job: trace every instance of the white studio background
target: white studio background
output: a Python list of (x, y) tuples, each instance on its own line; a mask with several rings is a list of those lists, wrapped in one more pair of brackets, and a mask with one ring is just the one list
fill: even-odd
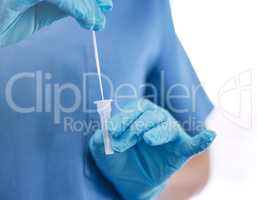
[(229, 199), (237, 200), (248, 199), (257, 199), (256, 181), (257, 183), (257, 128), (255, 123), (257, 119), (257, 99), (256, 95), (257, 87), (256, 79), (257, 75), (257, 0), (172, 0), (172, 10), (176, 31), (194, 66), (208, 94), (218, 109), (218, 113), (215, 114), (215, 122), (209, 120), (210, 127), (216, 131), (218, 136), (212, 150), (212, 176), (209, 184), (202, 193), (191, 199), (198, 200), (206, 200)]

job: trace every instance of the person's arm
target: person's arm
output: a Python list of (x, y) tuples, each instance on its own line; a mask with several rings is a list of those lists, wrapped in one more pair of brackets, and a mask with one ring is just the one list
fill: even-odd
[(195, 157), (186, 164), (178, 173), (173, 176), (164, 192), (160, 196), (159, 200), (170, 200), (172, 196), (172, 200), (186, 200), (198, 193), (202, 191), (208, 182), (209, 181), (210, 171), (210, 155), (209, 151), (199, 155)]
[[(163, 7), (163, 14), (162, 23), (164, 24), (163, 29), (160, 34), (162, 35), (162, 43), (159, 62), (158, 60), (149, 73), (149, 75), (146, 82), (155, 85), (159, 93), (157, 99), (149, 98), (150, 99), (168, 110), (181, 124), (189, 135), (195, 135), (205, 128), (205, 121), (207, 117), (212, 110), (213, 106), (205, 92), (198, 78), (188, 57), (179, 40), (175, 31), (171, 15), (168, 1), (164, 1), (167, 3)], [(172, 177), (170, 179), (168, 186), (161, 196), (159, 200), (170, 200), (172, 196), (172, 200), (183, 200), (187, 199), (204, 188), (209, 179), (210, 169), (210, 155), (208, 151), (195, 157), (190, 161), (177, 173)], [(146, 97), (152, 97), (153, 92), (150, 87), (146, 92)]]
[[(173, 200), (186, 200), (195, 195), (203, 191), (203, 190), (208, 183), (211, 175), (211, 152), (207, 151), (195, 157), (184, 166), (170, 181), (167, 187), (158, 200), (170, 200), (171, 195)], [(219, 109), (215, 108), (210, 114), (206, 120), (206, 124), (207, 128), (216, 130), (224, 120), (221, 120), (221, 117)], [(222, 129), (224, 129), (224, 125), (223, 127)]]

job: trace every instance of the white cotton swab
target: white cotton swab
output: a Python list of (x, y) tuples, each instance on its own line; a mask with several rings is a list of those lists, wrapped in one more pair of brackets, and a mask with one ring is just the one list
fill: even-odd
[(94, 52), (96, 65), (98, 76), (100, 88), (101, 96), (102, 100), (104, 100), (103, 86), (102, 83), (101, 74), (101, 70), (99, 58), (98, 46), (97, 45), (96, 34), (94, 30), (92, 33), (93, 42)]
[(101, 127), (103, 132), (104, 146), (105, 153), (106, 155), (110, 155), (114, 153), (112, 147), (112, 143), (110, 135), (108, 129), (107, 123), (111, 116), (111, 112), (112, 108), (111, 106), (112, 100), (109, 99), (107, 100), (104, 99), (104, 95), (102, 82), (101, 75), (101, 69), (100, 65), (98, 49), (97, 44), (96, 35), (95, 31), (93, 31), (92, 36), (93, 40), (93, 44), (95, 57), (96, 66), (97, 70), (99, 83), (100, 87), (101, 96), (102, 100), (93, 102), (95, 103), (97, 107), (97, 111), (100, 117)]

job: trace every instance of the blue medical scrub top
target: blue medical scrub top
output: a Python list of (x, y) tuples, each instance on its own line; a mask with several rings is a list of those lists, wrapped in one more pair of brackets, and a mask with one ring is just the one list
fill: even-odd
[[(96, 200), (119, 199), (119, 195), (115, 191), (111, 184), (101, 175), (90, 156), (88, 148), (88, 142), (95, 129), (99, 128), (99, 122), (94, 102), (100, 99), (99, 85), (97, 80), (91, 32), (83, 29), (71, 18), (66, 18), (55, 23), (16, 45), (0, 49), (0, 200)], [(171, 18), (168, 0), (127, 0), (122, 1), (114, 0), (114, 11), (107, 16), (107, 28), (97, 35), (102, 67), (105, 97), (115, 99), (113, 114), (117, 112), (119, 106), (130, 101), (132, 96), (136, 93), (136, 98), (145, 95), (153, 101), (169, 110), (173, 115), (190, 134), (195, 134), (198, 130), (192, 130), (197, 125), (190, 126), (188, 122), (203, 123), (212, 106), (202, 87), (175, 33)], [(156, 86), (157, 90), (152, 87), (141, 87), (146, 83)], [(193, 95), (190, 88), (197, 88), (197, 95)], [(167, 98), (168, 92), (174, 98)], [(82, 101), (75, 102), (75, 98)]]

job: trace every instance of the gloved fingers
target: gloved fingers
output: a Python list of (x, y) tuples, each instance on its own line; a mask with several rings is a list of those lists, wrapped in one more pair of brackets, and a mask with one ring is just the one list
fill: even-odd
[(173, 141), (178, 139), (179, 138), (183, 135), (185, 136), (186, 134), (184, 130), (175, 118), (167, 111), (161, 108), (158, 110), (163, 113), (167, 118), (168, 120), (156, 127), (146, 132), (143, 137), (145, 142), (149, 145), (154, 146), (162, 145)]
[(107, 12), (111, 11), (113, 7), (113, 3), (112, 0), (96, 0), (97, 3), (100, 8), (101, 8), (102, 12)]
[(57, 7), (52, 5), (52, 4), (47, 3), (43, 3), (39, 5), (38, 5), (36, 12), (37, 12), (36, 23), (35, 22), (36, 28), (35, 26), (34, 30), (38, 30), (43, 27), (48, 25), (55, 21), (64, 17), (68, 15), (63, 11), (61, 10)]
[(69, 15), (74, 17), (79, 23), (82, 27), (87, 29), (92, 30), (98, 31), (103, 29), (105, 25), (105, 17), (99, 6), (97, 4), (95, 0), (78, 0), (74, 1), (68, 0), (46, 0), (49, 2), (54, 4), (60, 9), (67, 13)]
[(191, 138), (190, 143), (189, 141), (189, 146), (186, 154), (189, 156), (192, 156), (201, 152), (202, 152), (208, 148), (214, 140), (216, 136), (215, 132), (208, 130), (204, 130), (197, 135)]
[(143, 113), (142, 111), (134, 111), (136, 112), (132, 112), (125, 115), (123, 113), (118, 114), (111, 118), (108, 122), (108, 127), (110, 135), (112, 135), (112, 137), (117, 138), (121, 136), (119, 135), (122, 135), (134, 121), (140, 117)]
[[(112, 138), (112, 145), (114, 150), (118, 152), (123, 152), (136, 144), (142, 137), (144, 133), (157, 126), (168, 119), (166, 113), (161, 110), (154, 104), (149, 101), (144, 99), (139, 100), (133, 101), (122, 108), (122, 112), (112, 117), (108, 123), (109, 132)], [(100, 134), (97, 131), (96, 134)]]
[[(111, 169), (114, 170), (115, 166), (113, 166), (113, 163), (117, 163), (118, 161), (116, 160), (121, 158), (116, 154), (108, 155), (105, 154), (104, 143), (103, 134), (102, 130), (98, 129), (90, 139), (89, 142), (89, 149), (96, 163), (101, 170), (107, 169)], [(104, 174), (106, 175), (107, 178), (108, 176), (108, 174)]]
[(104, 14), (101, 10), (99, 6), (96, 3), (95, 5), (95, 0), (88, 0), (88, 2), (92, 4), (91, 11), (89, 11), (89, 13), (88, 17), (83, 19), (84, 20), (78, 20), (79, 24), (83, 27), (90, 30), (99, 31), (103, 29), (104, 29), (106, 23), (106, 19)]
[(146, 132), (143, 137), (144, 141), (149, 145), (154, 146), (162, 145), (170, 142), (176, 140), (181, 133), (181, 132), (185, 132), (184, 131), (178, 123), (179, 122), (173, 121), (166, 121), (158, 126)]
[(146, 132), (158, 126), (162, 123), (167, 119), (165, 115), (161, 112), (151, 111), (152, 110), (147, 110), (136, 120), (131, 124), (131, 126), (118, 137), (113, 137), (112, 141), (113, 149), (118, 152), (123, 152), (135, 145), (141, 140), (145, 132)]
[(153, 105), (150, 101), (144, 99), (141, 99), (133, 101), (126, 105), (121, 108), (120, 109), (120, 113), (111, 118), (108, 123), (108, 127), (110, 134), (114, 137), (118, 137), (123, 134), (123, 132), (127, 130), (131, 125), (135, 121), (146, 111), (149, 110), (153, 110), (154, 106)]
[(94, 153), (98, 154), (100, 153), (101, 154), (105, 154), (104, 150), (104, 146), (103, 135), (102, 130), (98, 129), (100, 130), (97, 130), (91, 138), (89, 143), (89, 147), (91, 151), (91, 153), (96, 154)]

